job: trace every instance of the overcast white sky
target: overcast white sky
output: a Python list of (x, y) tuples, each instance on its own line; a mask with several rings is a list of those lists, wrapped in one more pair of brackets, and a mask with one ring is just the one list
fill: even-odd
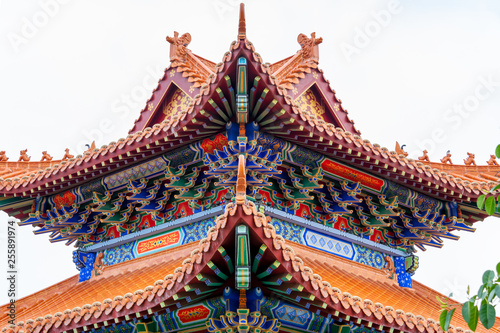
[[(500, 3), (495, 1), (370, 1), (254, 1), (246, 1), (247, 35), (266, 62), (272, 63), (295, 53), (299, 48), (297, 34), (314, 32), (325, 41), (320, 46), (320, 65), (364, 138), (393, 150), (397, 139), (415, 159), (425, 148), (435, 162), (450, 149), (454, 163), (462, 163), (467, 151), (475, 153), (477, 164), (484, 164), (500, 139)], [(175, 31), (192, 33), (192, 41), (189, 47), (194, 53), (216, 62), (220, 61), (237, 34), (238, 2), (230, 0), (172, 1), (100, 1), (56, 0), (28, 1), (0, 0), (0, 150), (5, 150), (11, 160), (17, 160), (20, 150), (27, 148), (33, 160), (39, 160), (44, 149), (57, 158), (61, 158), (66, 147), (74, 153), (86, 143), (96, 140), (99, 147), (126, 135), (169, 61), (169, 46), (164, 38)], [(420, 267), (414, 278), (444, 293), (464, 294), (467, 284), (477, 285), (484, 270), (493, 268), (500, 259), (500, 221), (490, 218), (477, 225), (476, 233), (457, 233), (462, 237), (458, 242), (446, 240), (443, 249), (420, 252)], [(18, 229), (19, 295), (25, 296), (77, 273), (72, 261), (73, 248), (49, 243), (47, 235), (33, 236), (31, 226)], [(6, 214), (0, 212), (0, 272), (6, 272)], [(0, 305), (9, 300), (5, 292), (0, 293)], [(5, 290), (5, 281), (1, 278), (0, 291)]]

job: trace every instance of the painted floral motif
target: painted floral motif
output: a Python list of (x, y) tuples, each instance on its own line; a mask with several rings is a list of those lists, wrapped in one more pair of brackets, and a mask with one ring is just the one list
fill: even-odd
[(222, 134), (218, 134), (214, 139), (213, 141), (210, 139), (206, 139), (202, 142), (201, 146), (204, 152), (207, 153), (213, 154), (214, 150), (218, 150), (222, 151), (224, 146), (227, 146), (228, 142), (228, 141), (227, 137)]
[(81, 195), (83, 196), (83, 200), (89, 199), (93, 197), (93, 193), (96, 192), (102, 194), (104, 193), (105, 189), (103, 185), (101, 183), (102, 179), (98, 179), (98, 180), (93, 181), (81, 186), (80, 191)]
[(54, 202), (56, 206), (58, 209), (62, 207), (63, 206), (68, 207), (72, 205), (75, 201), (76, 200), (76, 196), (72, 193), (69, 191), (68, 191), (63, 194), (59, 194), (54, 197)]
[(321, 154), (317, 153), (301, 147), (300, 146), (296, 146), (291, 152), (290, 150), (290, 155), (295, 163), (302, 165), (308, 166), (312, 168), (316, 168), (318, 166), (318, 162), (321, 160), (322, 156)]
[(181, 90), (177, 89), (170, 100), (168, 104), (164, 106), (163, 111), (165, 115), (164, 121), (172, 117), (179, 114), (182, 110), (187, 110), (189, 105), (191, 102), (191, 98)]
[(302, 233), (304, 228), (298, 225), (283, 221), (276, 218), (272, 218), (271, 223), (274, 227), (276, 231), (276, 233), (282, 236), (286, 239), (303, 245)]
[(354, 261), (370, 266), (380, 269), (384, 267), (385, 263), (384, 259), (384, 255), (380, 252), (355, 244), (353, 244), (355, 249), (356, 255)]
[(317, 99), (313, 92), (309, 89), (301, 95), (295, 100), (296, 105), (303, 110), (306, 111), (323, 119), (323, 114), (325, 113), (325, 109), (320, 103)]
[(135, 258), (132, 252), (135, 244), (135, 242), (131, 242), (119, 246), (114, 248), (106, 249), (104, 253), (103, 263), (108, 266), (123, 262)]
[(206, 237), (209, 229), (215, 226), (215, 221), (213, 217), (209, 219), (197, 222), (184, 226), (185, 234), (186, 234), (185, 239), (183, 243), (189, 243), (194, 241), (198, 241)]
[(260, 132), (257, 140), (259, 145), (261, 145), (264, 151), (266, 150), (270, 150), (274, 153), (283, 153), (283, 152), (285, 148), (286, 144), (284, 141), (266, 133)]

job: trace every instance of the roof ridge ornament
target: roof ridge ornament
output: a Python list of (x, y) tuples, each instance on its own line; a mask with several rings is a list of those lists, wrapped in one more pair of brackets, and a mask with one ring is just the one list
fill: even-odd
[(25, 149), (20, 151), (20, 156), (18, 161), (21, 162), (26, 162), (30, 161), (30, 159), (31, 157), (27, 155), (27, 149)]
[(188, 50), (187, 47), (191, 41), (191, 36), (188, 32), (179, 37), (179, 33), (176, 31), (174, 31), (174, 37), (167, 36), (166, 39), (170, 44), (170, 61), (173, 63), (185, 63), (187, 59), (187, 54)]
[(302, 49), (302, 57), (305, 62), (310, 60), (314, 62), (318, 62), (319, 58), (319, 49), (318, 45), (324, 41), (321, 37), (317, 38), (314, 31), (311, 35), (311, 38), (309, 38), (304, 34), (298, 34), (297, 40), (300, 45)]
[(239, 40), (246, 39), (246, 25), (245, 14), (244, 3), (240, 3), (239, 23), (238, 28), (238, 38)]

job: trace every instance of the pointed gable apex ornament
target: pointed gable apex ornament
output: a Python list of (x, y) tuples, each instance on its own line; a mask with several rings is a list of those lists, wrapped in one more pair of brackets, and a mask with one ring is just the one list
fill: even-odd
[(304, 34), (298, 34), (297, 40), (300, 45), (302, 49), (302, 57), (305, 62), (311, 60), (317, 62), (319, 59), (319, 49), (318, 45), (324, 40), (321, 38), (315, 38), (315, 32), (311, 33), (311, 38), (309, 38)]
[(174, 37), (167, 36), (166, 39), (170, 44), (170, 61), (173, 63), (184, 63), (186, 60), (188, 50), (187, 47), (191, 41), (191, 36), (188, 32), (179, 37), (179, 33), (176, 31), (174, 31)]
[(245, 14), (244, 3), (240, 3), (239, 26), (238, 24), (238, 39), (246, 39), (246, 27)]

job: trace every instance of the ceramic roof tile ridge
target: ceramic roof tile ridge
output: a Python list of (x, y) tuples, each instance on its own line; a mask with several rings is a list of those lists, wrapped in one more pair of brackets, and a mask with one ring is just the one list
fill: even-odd
[(269, 67), (270, 72), (274, 74), (279, 68), (280, 68), (293, 57), (295, 56), (295, 54), (288, 57), (271, 64), (272, 63), (268, 63), (264, 64), (268, 67)]
[[(116, 296), (113, 300), (105, 299), (102, 303), (96, 302), (79, 307), (52, 315), (48, 314), (35, 320), (28, 320), (24, 323), (20, 322), (17, 326), (11, 325), (2, 329), (3, 333), (37, 332), (48, 332), (53, 327), (57, 329), (62, 325), (76, 329), (83, 317), (86, 321), (93, 316), (96, 320), (104, 314), (109, 315), (113, 312), (117, 313), (124, 309), (130, 310), (134, 305), (152, 301), (157, 296), (161, 297), (167, 290), (172, 290), (176, 284), (182, 284), (186, 274), (191, 274), (195, 265), (201, 265), (204, 254), (208, 252), (213, 244), (218, 244), (219, 231), (225, 228), (229, 218), (235, 215), (239, 207), (244, 214), (253, 216), (253, 223), (256, 228), (261, 228), (265, 237), (271, 240), (275, 250), (281, 252), (284, 261), (290, 262), (293, 270), (299, 273), (304, 281), (304, 285), (318, 291), (325, 300), (330, 300), (340, 310), (340, 306), (345, 310), (353, 311), (353, 315), (392, 328), (395, 321), (402, 330), (414, 332), (430, 332), (440, 331), (439, 327), (434, 319), (426, 319), (422, 316), (416, 315), (399, 310), (395, 310), (389, 306), (384, 307), (380, 302), (374, 304), (372, 300), (362, 299), (347, 292), (342, 293), (338, 288), (333, 287), (329, 281), (323, 281), (320, 275), (314, 273), (310, 267), (306, 266), (303, 259), (296, 255), (292, 246), (288, 245), (281, 235), (277, 234), (275, 228), (270, 224), (269, 219), (264, 213), (258, 211), (254, 203), (246, 200), (244, 196), (238, 194), (234, 201), (225, 206), (224, 213), (215, 219), (215, 226), (210, 228), (206, 237), (199, 242), (198, 248), (194, 250), (172, 274), (168, 274), (163, 280), (157, 280), (152, 287), (148, 286), (133, 293), (127, 293), (122, 296)], [(450, 326), (449, 332), (470, 332), (461, 328)], [(240, 169), (243, 164), (239, 159)]]
[[(74, 158), (69, 160), (70, 163), (56, 163), (49, 167), (47, 167), (43, 170), (37, 170), (34, 172), (30, 171), (30, 174), (25, 176), (24, 182), (19, 177), (13, 178), (4, 178), (0, 177), (0, 190), (4, 188), (8, 190), (21, 186), (26, 186), (30, 183), (34, 183), (31, 180), (35, 179), (35, 181), (51, 177), (61, 171), (85, 164), (92, 164), (91, 162), (101, 156), (105, 156), (109, 153), (113, 152), (117, 149), (122, 149), (127, 145), (131, 145), (134, 141), (139, 142), (146, 137), (150, 135), (151, 131), (148, 128), (143, 131), (139, 131), (129, 135), (125, 138), (121, 138), (116, 142), (112, 142), (104, 148), (96, 149), (92, 152), (88, 151), (84, 152), (83, 155), (79, 155)], [(155, 132), (161, 128), (165, 128), (169, 124), (166, 122), (162, 122), (155, 130)], [(54, 161), (58, 162), (62, 161)]]
[(445, 176), (449, 174), (464, 181), (469, 180), (472, 182), (479, 182), (479, 186), (476, 186), (476, 189), (487, 191), (500, 182), (500, 177), (496, 177), (495, 175), (500, 175), (500, 166), (492, 165), (477, 165), (455, 164), (449, 164), (440, 162), (424, 161), (420, 161), (423, 165), (428, 165), (435, 170), (441, 171), (441, 174)]
[[(444, 165), (442, 163), (416, 161), (400, 155), (397, 155), (394, 151), (392, 155), (386, 147), (382, 147), (378, 144), (368, 144), (359, 136), (356, 137), (351, 133), (340, 128), (336, 128), (335, 134), (337, 138), (342, 139), (346, 142), (349, 143), (357, 142), (366, 149), (371, 149), (371, 151), (377, 155), (379, 155), (385, 159), (388, 159), (394, 162), (397, 160), (402, 166), (412, 164), (419, 173), (423, 173), (430, 177), (445, 182), (448, 180), (448, 173), (445, 171), (441, 171), (432, 167), (431, 163), (435, 165)], [(495, 183), (474, 184), (468, 181), (463, 174), (451, 173), (455, 177), (454, 182), (463, 187), (463, 189), (469, 192), (479, 193), (479, 191), (487, 191), (494, 187)], [(500, 172), (500, 167), (496, 166), (493, 167), (488, 165), (480, 167), (498, 168), (498, 172)], [(458, 165), (458, 167), (465, 167), (462, 165)], [(466, 167), (471, 168), (469, 166), (465, 166)]]

